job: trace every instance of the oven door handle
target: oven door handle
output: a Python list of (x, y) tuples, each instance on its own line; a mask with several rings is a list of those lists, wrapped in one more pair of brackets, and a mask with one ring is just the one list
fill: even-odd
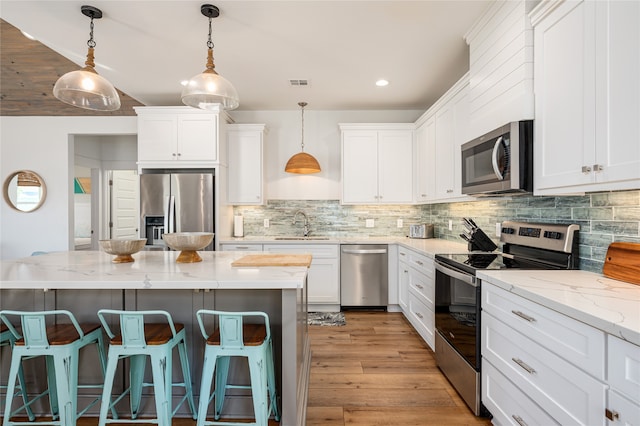
[(448, 266), (445, 266), (439, 263), (435, 263), (435, 269), (445, 274), (469, 284), (477, 288), (476, 278), (475, 277), (464, 272), (461, 272)]

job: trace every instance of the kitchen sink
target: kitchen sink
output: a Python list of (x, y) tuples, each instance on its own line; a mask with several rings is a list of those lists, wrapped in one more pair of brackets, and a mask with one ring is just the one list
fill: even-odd
[(330, 238), (328, 237), (322, 237), (310, 236), (306, 237), (300, 236), (302, 237), (291, 236), (288, 236), (284, 237), (275, 237), (275, 240), (327, 240)]

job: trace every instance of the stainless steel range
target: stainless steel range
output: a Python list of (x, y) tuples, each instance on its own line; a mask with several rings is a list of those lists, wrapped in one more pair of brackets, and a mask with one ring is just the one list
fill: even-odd
[[(435, 255), (436, 271), (435, 298), (435, 349), (437, 364), (476, 415), (488, 415), (480, 400), (480, 369), (481, 365), (480, 346), (480, 299), (481, 282), (476, 277), (477, 270), (506, 269), (576, 269), (578, 260), (578, 236), (579, 226), (574, 224), (549, 224), (506, 221), (502, 223), (501, 240), (503, 244), (502, 253), (472, 251), (464, 254)], [(473, 228), (470, 235), (483, 239), (487, 236), (470, 220)], [(470, 241), (470, 248), (478, 247)]]

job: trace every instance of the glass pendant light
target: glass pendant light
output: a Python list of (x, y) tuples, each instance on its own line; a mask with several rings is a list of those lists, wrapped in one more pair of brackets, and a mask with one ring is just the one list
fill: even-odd
[(208, 55), (206, 64), (206, 68), (202, 73), (195, 76), (188, 81), (182, 92), (182, 102), (186, 105), (201, 109), (218, 109), (220, 104), (224, 110), (233, 110), (239, 106), (239, 100), (237, 92), (231, 83), (215, 71), (215, 66), (213, 58), (212, 25), (212, 18), (219, 17), (219, 9), (215, 6), (208, 4), (201, 5), (201, 13), (205, 16), (209, 18), (209, 29), (207, 45), (208, 49)]
[(58, 79), (54, 86), (53, 91), (54, 96), (61, 101), (74, 106), (90, 110), (101, 111), (113, 111), (119, 109), (121, 105), (119, 96), (113, 85), (106, 79), (98, 74), (95, 69), (94, 56), (94, 49), (96, 45), (93, 36), (94, 25), (93, 20), (102, 18), (102, 13), (100, 9), (90, 6), (83, 5), (80, 10), (83, 14), (91, 19), (90, 28), (90, 37), (87, 42), (88, 48), (87, 58), (85, 63), (85, 67), (79, 70), (67, 73)]
[(305, 102), (299, 102), (298, 104), (301, 108), (302, 123), (301, 152), (298, 153), (292, 156), (287, 163), (284, 172), (300, 174), (308, 174), (317, 173), (321, 171), (318, 161), (311, 155), (304, 152), (304, 108), (308, 104)]

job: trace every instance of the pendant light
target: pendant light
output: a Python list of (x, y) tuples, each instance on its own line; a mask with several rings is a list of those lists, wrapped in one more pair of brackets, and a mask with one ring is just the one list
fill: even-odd
[(307, 106), (307, 102), (299, 102), (298, 104), (301, 108), (302, 125), (301, 152), (298, 153), (292, 156), (287, 163), (284, 172), (302, 174), (308, 174), (317, 173), (321, 171), (318, 161), (311, 155), (304, 152), (304, 107)]
[(54, 86), (53, 91), (54, 96), (61, 101), (76, 107), (97, 111), (113, 111), (119, 109), (121, 105), (119, 96), (113, 85), (106, 79), (98, 74), (95, 69), (94, 56), (94, 49), (96, 45), (93, 37), (94, 19), (98, 19), (102, 18), (102, 13), (100, 9), (90, 6), (83, 5), (81, 8), (81, 13), (90, 18), (90, 37), (87, 42), (88, 48), (87, 58), (85, 62), (85, 67), (79, 70), (67, 73), (58, 79)]
[(231, 83), (215, 71), (215, 66), (213, 58), (212, 25), (212, 19), (219, 16), (219, 9), (215, 6), (208, 4), (201, 5), (201, 13), (209, 19), (209, 29), (207, 45), (208, 49), (206, 68), (202, 73), (195, 76), (188, 81), (182, 92), (182, 102), (189, 106), (206, 110), (209, 109), (217, 110), (219, 105), (226, 110), (233, 110), (239, 106), (239, 100), (237, 92)]

